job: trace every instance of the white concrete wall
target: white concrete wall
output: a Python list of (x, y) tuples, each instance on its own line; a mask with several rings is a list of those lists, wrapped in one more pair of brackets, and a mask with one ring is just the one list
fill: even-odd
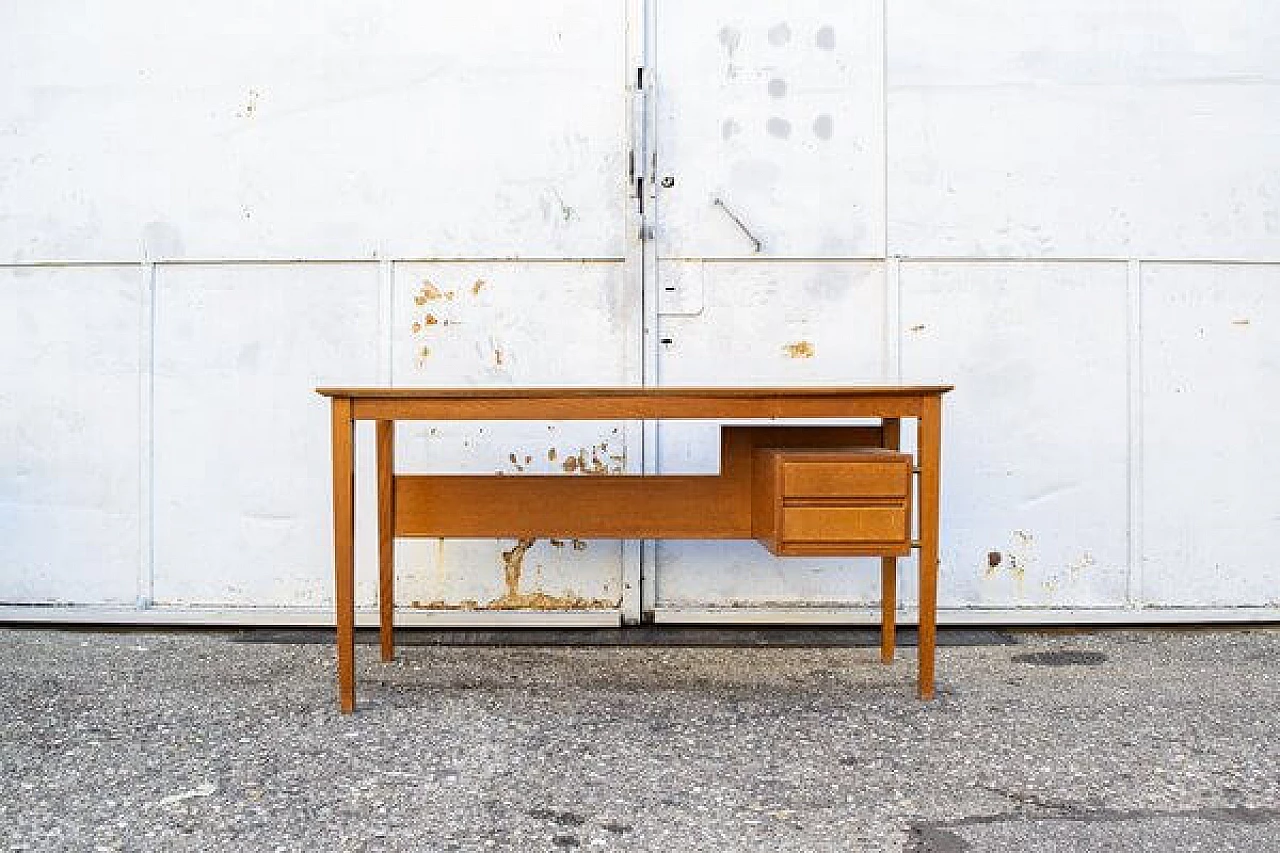
[[(134, 0), (96, 6), (56, 1), (0, 4), (0, 618), (125, 613), (139, 604), (143, 618), (320, 619), (330, 596), (326, 414), (316, 384), (797, 384), (940, 379), (958, 386), (946, 405), (942, 598), (945, 619), (1277, 618), (1280, 613), (1280, 450), (1275, 449), (1280, 275), (1280, 9), (1262, 0), (1088, 0), (880, 0), (576, 2), (168, 3)], [(519, 587), (614, 617), (652, 608), (662, 618), (846, 618), (879, 596), (868, 561), (773, 559), (751, 543), (663, 543), (640, 562), (625, 543), (536, 543)], [(610, 469), (705, 470), (715, 462), (713, 428), (668, 424), (645, 444), (635, 424), (413, 424), (398, 436), (402, 463), (413, 470), (562, 470), (566, 453), (594, 454)], [(477, 620), (508, 592), (500, 542), (415, 542), (400, 547), (401, 605), (425, 619)], [(628, 151), (646, 141), (642, 172), (674, 183), (650, 188), (646, 244), (627, 177)], [(372, 602), (372, 516), (358, 518), (361, 600)], [(638, 64), (648, 65), (647, 92), (634, 91)], [(762, 242), (758, 253), (725, 206)]]

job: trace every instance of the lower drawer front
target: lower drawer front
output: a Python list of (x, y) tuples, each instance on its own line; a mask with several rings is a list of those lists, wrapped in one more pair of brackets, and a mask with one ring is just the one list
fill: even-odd
[(887, 543), (904, 542), (908, 537), (906, 508), (900, 505), (885, 506), (865, 506), (817, 507), (789, 506), (783, 508), (780, 540), (784, 543)]

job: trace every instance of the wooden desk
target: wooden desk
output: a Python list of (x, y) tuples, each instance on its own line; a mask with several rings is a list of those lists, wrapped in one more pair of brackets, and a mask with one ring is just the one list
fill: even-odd
[[(331, 398), (338, 685), (341, 711), (354, 711), (354, 421), (376, 420), (379, 539), (379, 611), (382, 660), (393, 658), (393, 550), (395, 537), (494, 537), (756, 539), (779, 555), (882, 556), (882, 661), (893, 661), (897, 557), (919, 547), (918, 693), (923, 700), (933, 698), (939, 520), (941, 397), (951, 386), (882, 386), (825, 388), (554, 388), (446, 389), (324, 388), (317, 392)], [(873, 426), (723, 426), (720, 474), (580, 477), (563, 475), (396, 475), (393, 466), (395, 420), (606, 420), (683, 418), (714, 419), (879, 418)], [(918, 419), (918, 448), (915, 462), (898, 452), (901, 418)], [(919, 543), (911, 541), (911, 473), (918, 472)]]

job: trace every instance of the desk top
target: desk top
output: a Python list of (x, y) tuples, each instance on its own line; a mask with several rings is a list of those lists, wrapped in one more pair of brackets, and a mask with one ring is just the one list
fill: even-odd
[(641, 387), (635, 386), (583, 387), (527, 387), (457, 388), (321, 387), (315, 390), (326, 397), (411, 400), (456, 399), (478, 400), (489, 399), (604, 398), (613, 397), (638, 398), (674, 398), (685, 397), (731, 399), (760, 399), (880, 396), (917, 396), (942, 394), (954, 389), (949, 385), (861, 385), (857, 386), (743, 387)]
[(655, 387), (355, 388), (319, 388), (317, 392), (331, 398), (339, 417), (345, 408), (353, 419), (404, 420), (540, 420), (804, 418), (917, 417), (930, 405), (940, 405), (940, 396), (952, 386), (930, 386), (764, 387)]

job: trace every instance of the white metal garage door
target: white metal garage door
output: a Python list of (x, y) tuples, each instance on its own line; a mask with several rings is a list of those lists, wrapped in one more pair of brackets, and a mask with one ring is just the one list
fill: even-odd
[[(656, 13), (655, 145), (657, 153), (656, 289), (658, 301), (657, 377), (662, 384), (846, 384), (886, 377), (884, 108), (882, 8), (878, 2), (807, 1), (795, 3), (658, 3)], [(850, 618), (838, 608), (878, 601), (878, 560), (774, 558), (754, 542), (671, 542), (658, 544), (651, 596), (657, 618), (812, 618)], [(717, 448), (714, 426), (664, 425), (656, 440), (662, 470), (715, 470)]]
[[(654, 25), (656, 66), (658, 381), (663, 383), (832, 382), (882, 378), (955, 382), (946, 434), (941, 597), (946, 619), (1011, 621), (1274, 618), (1280, 601), (1280, 503), (1257, 473), (1280, 471), (1280, 455), (1263, 438), (1276, 424), (1275, 408), (1248, 391), (1277, 384), (1277, 337), (1265, 337), (1280, 279), (1280, 186), (1276, 182), (1280, 64), (1266, 46), (1280, 31), (1280, 14), (1259, 3), (1094, 4), (809, 2), (680, 4), (658, 0)], [(874, 572), (854, 560), (779, 561), (748, 544), (663, 543), (646, 593), (660, 620), (842, 620), (878, 598)], [(709, 429), (664, 427), (657, 441), (663, 469), (699, 469), (715, 464)], [(904, 596), (912, 600), (914, 571), (905, 572)], [(1214, 422), (1232, 424), (1218, 441)]]
[[(327, 418), (316, 384), (776, 384), (938, 379), (950, 382), (944, 452), (942, 620), (1276, 619), (1280, 613), (1277, 411), (1263, 390), (1280, 384), (1276, 296), (1280, 285), (1280, 12), (1263, 0), (1057, 3), (848, 0), (539, 3), (481, 0), (446, 14), (408, 1), (171, 4), (134, 0), (90, 10), (61, 1), (0, 7), (0, 613), (3, 617), (315, 621), (330, 619)], [(619, 618), (821, 620), (871, 617), (875, 574), (857, 560), (775, 560), (753, 543), (477, 542), (402, 542), (396, 563), (405, 622), (616, 622)], [(422, 424), (402, 430), (397, 457), (414, 470), (594, 473), (712, 469), (712, 424)], [(373, 518), (358, 518), (361, 599), (373, 601)]]
[[(629, 123), (627, 7), (587, 1), (553, 4), (484, 0), (445, 15), (423, 3), (168, 3), (132, 1), (85, 12), (78, 3), (8, 4), (0, 13), (4, 137), (0, 142), (0, 241), (4, 363), (0, 597), (11, 615), (131, 617), (117, 606), (145, 609), (141, 618), (327, 619), (331, 588), (326, 409), (312, 389), (319, 384), (638, 384), (640, 285), (627, 260)], [(524, 606), (600, 608), (615, 623), (623, 589), (620, 543), (536, 543), (521, 562), (503, 558), (511, 542), (413, 542), (400, 549), (403, 606), (458, 610)], [(420, 426), (402, 430), (399, 456), (409, 468), (494, 471), (622, 468), (631, 439), (625, 424)], [(361, 599), (372, 604), (373, 518), (360, 518)], [(76, 605), (30, 612), (22, 605)]]

